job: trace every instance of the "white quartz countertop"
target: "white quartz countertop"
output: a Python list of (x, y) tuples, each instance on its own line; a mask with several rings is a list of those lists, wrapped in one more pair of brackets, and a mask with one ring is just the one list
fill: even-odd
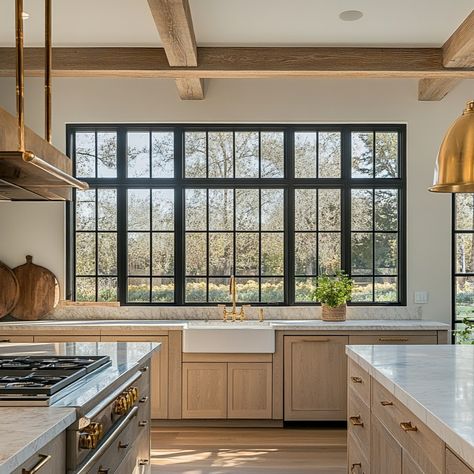
[(346, 346), (347, 355), (367, 371), (440, 437), (447, 445), (474, 468), (474, 345), (449, 345), (425, 346), (407, 345), (405, 346)]
[(76, 413), (74, 409), (67, 409), (43, 407), (20, 407), (10, 408), (0, 407), (0, 474), (9, 474), (36, 453), (56, 436), (65, 430), (76, 420)]
[[(86, 320), (82, 321), (74, 320), (69, 321), (61, 320), (44, 320), (35, 322), (23, 321), (0, 322), (0, 332), (7, 333), (33, 331), (31, 332), (41, 331), (50, 332), (71, 330), (71, 334), (80, 331), (84, 333), (91, 331), (97, 331), (105, 333), (112, 330), (122, 332), (172, 330), (181, 330), (206, 325), (219, 326), (227, 328), (238, 328), (244, 325), (250, 325), (258, 327), (258, 321), (253, 320), (242, 322), (230, 322), (224, 323), (219, 320), (101, 320)], [(341, 322), (328, 322), (320, 320), (266, 320), (263, 324), (278, 330), (287, 330), (370, 331), (390, 330), (394, 331), (401, 330), (449, 330), (450, 326), (444, 323), (425, 320), (416, 320), (383, 319), (379, 320), (349, 320)]]

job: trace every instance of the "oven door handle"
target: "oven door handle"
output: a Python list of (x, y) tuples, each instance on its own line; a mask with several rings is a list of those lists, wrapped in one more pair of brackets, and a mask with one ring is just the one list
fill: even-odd
[(101, 401), (90, 411), (80, 418), (79, 423), (79, 429), (82, 429), (89, 425), (92, 419), (93, 419), (104, 409), (110, 404), (114, 402), (118, 395), (119, 395), (127, 388), (135, 382), (142, 376), (142, 372), (138, 372), (131, 377), (127, 381), (122, 384), (108, 397)]
[(120, 435), (131, 421), (137, 415), (139, 410), (138, 406), (134, 406), (130, 411), (117, 425), (114, 430), (103, 442), (97, 449), (93, 454), (74, 474), (83, 474), (88, 473), (90, 469), (104, 453), (113, 443)]

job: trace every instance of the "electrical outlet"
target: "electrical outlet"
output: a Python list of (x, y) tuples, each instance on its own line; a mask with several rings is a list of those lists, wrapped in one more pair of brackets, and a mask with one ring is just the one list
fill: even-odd
[(427, 291), (415, 291), (414, 294), (414, 300), (415, 304), (426, 304), (428, 303), (429, 295)]

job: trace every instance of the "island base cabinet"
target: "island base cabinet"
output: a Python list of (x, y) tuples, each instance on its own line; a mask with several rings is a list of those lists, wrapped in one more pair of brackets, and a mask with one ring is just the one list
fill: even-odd
[(452, 453), (450, 449), (446, 449), (446, 474), (474, 474), (474, 470), (470, 468), (453, 453)]
[(118, 467), (114, 474), (151, 474), (150, 445), (150, 438), (149, 429), (147, 432), (143, 432), (136, 441), (133, 448), (126, 456)]
[(348, 433), (348, 474), (370, 474), (370, 465), (361, 448), (355, 437)]
[(227, 417), (227, 363), (183, 363), (182, 369), (183, 383), (182, 410), (182, 417), (185, 418), (203, 419), (207, 418), (214, 419), (223, 419)]
[(23, 474), (33, 472), (38, 472), (38, 474), (62, 474), (66, 472), (66, 434), (64, 431), (42, 448), (34, 455), (10, 474)]
[(345, 346), (348, 342), (348, 336), (284, 336), (284, 420), (346, 420), (346, 378), (347, 366), (345, 354)]
[(375, 416), (372, 416), (371, 421), (371, 436), (370, 459), (371, 472), (374, 474), (384, 474), (382, 473), (398, 474), (402, 474), (402, 451), (401, 447)]

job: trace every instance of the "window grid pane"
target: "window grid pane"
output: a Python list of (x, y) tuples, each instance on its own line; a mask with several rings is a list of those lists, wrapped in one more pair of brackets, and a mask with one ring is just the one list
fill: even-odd
[[(317, 276), (343, 269), (355, 279), (356, 287), (352, 302), (362, 304), (399, 304), (404, 301), (404, 249), (401, 201), (405, 186), (401, 169), (404, 164), (404, 126), (359, 126), (200, 127), (111, 126), (109, 130), (83, 126), (71, 127), (75, 175), (89, 183), (90, 190), (77, 193), (72, 217), (74, 228), (74, 293), (77, 299), (107, 301), (120, 299), (123, 304), (212, 304), (229, 301), (228, 276), (235, 273), (240, 302), (280, 304), (312, 303)], [(474, 246), (473, 196), (456, 215), (456, 251)], [(458, 279), (466, 289), (474, 263), (464, 257), (462, 268), (458, 260), (457, 270), (464, 272)], [(181, 141), (182, 155), (174, 146)], [(118, 249), (125, 249), (125, 255), (118, 255)]]

